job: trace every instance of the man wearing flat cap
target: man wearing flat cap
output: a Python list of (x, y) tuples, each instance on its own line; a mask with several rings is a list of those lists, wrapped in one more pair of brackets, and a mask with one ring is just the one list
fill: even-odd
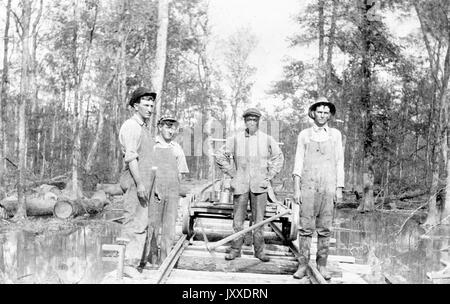
[(160, 227), (158, 240), (160, 250), (158, 263), (162, 263), (170, 251), (175, 239), (177, 213), (180, 194), (180, 183), (183, 174), (189, 173), (184, 152), (180, 145), (173, 140), (177, 132), (178, 122), (176, 118), (171, 116), (162, 116), (157, 122), (158, 133), (155, 139), (154, 154), (154, 162), (158, 168), (157, 173), (156, 183), (159, 201), (156, 207), (155, 213), (157, 217), (155, 220), (155, 227)]
[(127, 265), (134, 267), (141, 266), (146, 263), (144, 249), (146, 245), (146, 240), (148, 224), (148, 207), (150, 202), (154, 201), (154, 197), (149, 197), (151, 176), (151, 169), (153, 165), (153, 152), (154, 142), (148, 128), (153, 110), (156, 94), (147, 88), (139, 87), (133, 92), (128, 104), (133, 109), (133, 116), (124, 122), (121, 127), (119, 133), (119, 139), (122, 151), (123, 171), (120, 178), (120, 182), (124, 195), (124, 201), (125, 217), (123, 229), (123, 236), (130, 239), (130, 243), (128, 244), (125, 257)]
[(316, 231), (318, 236), (316, 259), (318, 269), (325, 279), (329, 280), (331, 278), (326, 266), (328, 256), (332, 219), (335, 198), (337, 202), (342, 202), (342, 192), (344, 185), (344, 152), (341, 131), (328, 126), (328, 120), (337, 113), (335, 105), (324, 98), (320, 98), (317, 102), (310, 106), (308, 116), (314, 120), (314, 125), (301, 131), (298, 137), (294, 168), (293, 172), (295, 201), (300, 204), (299, 253), (299, 266), (294, 278), (302, 279), (306, 274), (310, 256), (310, 249), (313, 232)]
[[(278, 144), (273, 137), (259, 130), (259, 121), (262, 113), (257, 109), (251, 108), (245, 111), (243, 115), (245, 123), (245, 130), (236, 132), (236, 134), (226, 140), (225, 146), (215, 154), (216, 163), (226, 176), (231, 177), (231, 187), (234, 193), (233, 228), (235, 232), (243, 230), (244, 222), (246, 218), (248, 201), (250, 201), (253, 222), (256, 224), (264, 220), (265, 211), (267, 202), (267, 193), (270, 182), (281, 170), (284, 160), (283, 154)], [(253, 230), (253, 241), (255, 256), (265, 263), (270, 260), (264, 253), (264, 245), (263, 227)], [(230, 251), (225, 257), (226, 260), (232, 260), (241, 255), (241, 250), (245, 236), (233, 240)]]

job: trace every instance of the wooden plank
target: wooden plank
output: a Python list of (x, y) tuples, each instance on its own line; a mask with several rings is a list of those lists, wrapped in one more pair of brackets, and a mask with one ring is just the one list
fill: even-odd
[(272, 259), (268, 262), (263, 262), (256, 258), (255, 257), (243, 256), (234, 260), (228, 261), (224, 259), (225, 253), (216, 253), (213, 255), (205, 252), (203, 256), (195, 255), (190, 255), (186, 250), (177, 262), (177, 269), (184, 269), (206, 271), (238, 272), (249, 273), (278, 274), (292, 274), (297, 270), (298, 262), (282, 259)]
[(332, 278), (331, 281), (332, 284), (368, 284), (367, 281), (366, 281), (357, 274), (344, 272), (343, 273), (342, 277), (338, 278)]
[[(217, 251), (215, 251), (211, 253), (204, 248), (199, 247), (195, 248), (188, 247), (183, 253), (183, 256), (189, 256), (201, 258), (214, 256), (215, 257), (223, 257), (224, 260), (226, 254), (226, 250), (222, 250), (221, 252)], [(292, 255), (288, 256), (278, 255), (277, 254), (271, 255), (266, 252), (266, 253), (270, 258), (274, 260), (278, 260), (297, 261), (297, 259)], [(244, 258), (247, 259), (255, 259), (253, 253), (249, 254), (245, 253), (246, 252), (241, 252), (241, 256), (240, 259)]]
[(372, 270), (370, 266), (369, 265), (355, 264), (342, 263), (338, 263), (340, 268), (344, 271), (358, 274), (366, 275), (370, 275), (372, 272)]
[(180, 269), (174, 269), (170, 277), (167, 282), (167, 284), (224, 284), (225, 281), (228, 284), (300, 284), (305, 282), (303, 281), (295, 279), (290, 275), (262, 274), (255, 273), (217, 272), (199, 271)]
[[(294, 258), (293, 254), (289, 252), (283, 251), (279, 251), (267, 250), (267, 248), (264, 252), (270, 257), (274, 257), (287, 258), (287, 257)], [(214, 249), (215, 252), (226, 253), (230, 252), (230, 247), (226, 246), (220, 246)], [(245, 255), (254, 255), (254, 251), (253, 248), (249, 248), (247, 245), (246, 247), (242, 248), (241, 253)], [(204, 245), (202, 246), (189, 246), (189, 250), (198, 251), (202, 251), (207, 252), (207, 250)]]
[[(266, 250), (279, 252), (290, 253), (290, 249), (286, 246), (274, 244), (265, 244), (265, 248)], [(206, 244), (202, 241), (194, 241), (191, 243), (192, 245), (190, 248), (193, 246), (196, 246), (206, 248), (205, 245)], [(242, 250), (248, 250), (246, 251), (253, 250), (253, 246), (248, 246), (244, 244), (242, 247)]]
[(400, 275), (398, 275), (384, 274), (386, 284), (407, 284), (407, 280), (403, 277)]

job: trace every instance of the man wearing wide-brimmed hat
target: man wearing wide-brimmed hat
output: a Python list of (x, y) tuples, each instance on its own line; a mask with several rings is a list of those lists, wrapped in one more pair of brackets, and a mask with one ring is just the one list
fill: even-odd
[(301, 131), (298, 138), (293, 174), (294, 182), (294, 195), (296, 202), (300, 204), (300, 211), (299, 248), (300, 254), (298, 271), (294, 274), (294, 278), (302, 278), (306, 275), (310, 254), (310, 249), (313, 232), (316, 231), (318, 236), (316, 259), (318, 269), (325, 279), (330, 280), (330, 275), (326, 268), (329, 248), (330, 231), (335, 197), (338, 202), (342, 201), (342, 192), (344, 185), (344, 152), (342, 144), (342, 136), (340, 131), (327, 125), (336, 112), (336, 106), (325, 98), (321, 98), (309, 107), (308, 116), (314, 120), (314, 125)]
[(119, 139), (122, 151), (123, 169), (120, 179), (120, 183), (124, 193), (124, 201), (125, 217), (122, 236), (131, 240), (126, 249), (126, 263), (130, 266), (136, 267), (146, 263), (143, 259), (145, 242), (147, 233), (146, 232), (148, 225), (148, 204), (155, 199), (149, 196), (151, 176), (151, 169), (153, 165), (153, 152), (154, 142), (148, 128), (153, 111), (156, 94), (150, 90), (144, 87), (139, 87), (133, 92), (128, 104), (132, 108), (133, 116), (124, 122), (121, 127), (119, 133)]
[[(267, 202), (267, 192), (270, 185), (270, 181), (281, 171), (284, 159), (283, 154), (277, 143), (273, 137), (259, 130), (259, 121), (262, 113), (257, 109), (251, 108), (245, 111), (243, 115), (246, 128), (227, 139), (224, 149), (216, 153), (216, 162), (224, 174), (232, 178), (231, 187), (234, 193), (233, 228), (235, 232), (243, 230), (244, 222), (246, 218), (248, 201), (250, 201), (253, 222), (256, 224), (264, 220), (265, 211)], [(253, 241), (255, 256), (265, 263), (271, 260), (264, 254), (264, 242), (263, 227), (259, 227), (253, 231)], [(244, 238), (245, 237), (241, 236), (232, 242), (231, 250), (224, 258), (228, 260), (232, 260), (240, 256)], [(233, 158), (234, 162), (230, 159)]]

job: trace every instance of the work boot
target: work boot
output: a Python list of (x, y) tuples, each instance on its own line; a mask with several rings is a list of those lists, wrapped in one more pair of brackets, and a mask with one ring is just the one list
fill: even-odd
[(326, 267), (329, 249), (329, 242), (330, 238), (328, 237), (322, 237), (318, 236), (317, 246), (316, 261), (318, 271), (319, 271), (324, 278), (326, 280), (330, 280), (331, 276), (327, 268)]
[(232, 249), (231, 250), (228, 254), (225, 255), (225, 260), (233, 260), (237, 257), (241, 257), (241, 252), (240, 250)]
[(263, 252), (255, 254), (255, 257), (259, 259), (263, 262), (269, 262), (270, 260), (270, 258)]
[(307, 275), (307, 272), (310, 256), (311, 237), (307, 236), (300, 236), (299, 239), (299, 253), (300, 255), (298, 259), (299, 265), (297, 270), (294, 274), (293, 277), (297, 279), (301, 279)]

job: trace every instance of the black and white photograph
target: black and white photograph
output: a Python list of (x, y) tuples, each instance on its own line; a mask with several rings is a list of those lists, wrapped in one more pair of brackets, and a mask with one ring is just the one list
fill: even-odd
[(167, 302), (180, 303), (244, 301), (250, 303), (273, 302), (285, 287), (295, 297), (298, 285), (425, 285), (450, 284), (450, 0), (0, 0), (0, 284), (67, 284), (166, 285)]

